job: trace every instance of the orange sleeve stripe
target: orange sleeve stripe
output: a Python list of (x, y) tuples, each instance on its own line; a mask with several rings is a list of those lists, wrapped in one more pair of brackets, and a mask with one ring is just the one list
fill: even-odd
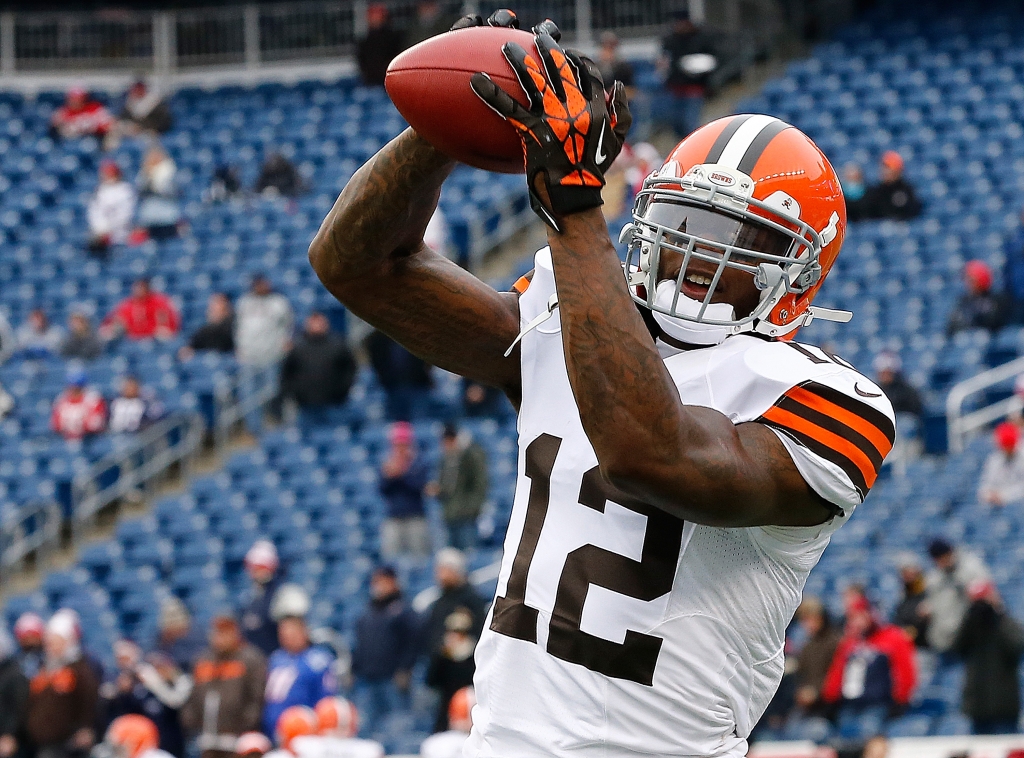
[(525, 293), (529, 287), (531, 280), (525, 275), (519, 278), (512, 286), (512, 289), (521, 295)]
[(771, 408), (763, 414), (763, 418), (784, 428), (788, 428), (807, 436), (843, 455), (851, 461), (861, 473), (868, 488), (872, 487), (877, 477), (877, 470), (861, 449), (848, 440), (834, 433), (808, 421), (790, 412), (776, 406)]
[(885, 434), (874, 425), (860, 416), (829, 401), (797, 385), (785, 394), (792, 399), (844, 424), (860, 434), (872, 443), (883, 458), (887, 455), (892, 448), (892, 444)]

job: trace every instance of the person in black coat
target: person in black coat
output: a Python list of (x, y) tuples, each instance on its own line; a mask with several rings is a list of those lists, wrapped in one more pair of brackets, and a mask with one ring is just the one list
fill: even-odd
[(22, 749), (24, 720), (29, 694), (29, 682), (21, 670), (16, 647), (13, 640), (4, 628), (0, 627), (0, 758), (10, 758)]
[(466, 560), (462, 552), (454, 548), (445, 548), (438, 551), (435, 560), (435, 581), (441, 595), (430, 607), (424, 629), (424, 649), (429, 656), (438, 653), (443, 648), (446, 629), (446, 622), (450, 615), (459, 610), (464, 610), (470, 614), (472, 625), (469, 632), (477, 638), (481, 633), (486, 612), (486, 602), (467, 581)]
[(392, 27), (388, 7), (383, 3), (371, 3), (366, 8), (367, 34), (357, 42), (356, 56), (362, 81), (366, 86), (383, 86), (387, 67), (391, 62), (405, 47), (405, 38), (402, 32)]
[(1005, 325), (1007, 315), (1004, 301), (1001, 295), (993, 290), (994, 278), (991, 268), (983, 260), (971, 260), (966, 263), (963, 271), (965, 291), (958, 300), (954, 307), (947, 324), (947, 335), (952, 336), (961, 331), (975, 329), (985, 329), (991, 332), (997, 331)]
[(230, 300), (226, 294), (221, 292), (215, 292), (209, 296), (206, 312), (206, 323), (194, 332), (190, 338), (187, 346), (181, 349), (180, 356), (184, 361), (191, 358), (194, 353), (200, 351), (211, 351), (223, 353), (234, 353), (234, 323), (233, 312)]
[(427, 686), (437, 690), (439, 695), (438, 708), (433, 729), (435, 733), (449, 730), (449, 705), (453, 695), (464, 687), (472, 685), (475, 671), (474, 652), (478, 639), (474, 632), (474, 619), (467, 609), (459, 608), (445, 619), (445, 632), (441, 648), (430, 656), (426, 677)]
[(899, 355), (889, 350), (878, 354), (873, 362), (878, 384), (892, 404), (895, 413), (904, 413), (916, 416), (920, 418), (923, 413), (923, 403), (918, 391), (906, 378), (902, 372), (902, 364)]
[(974, 734), (999, 734), (1016, 733), (1020, 711), (1020, 697), (1018, 676), (1021, 656), (1024, 652), (1024, 628), (1007, 613), (994, 585), (986, 579), (971, 585), (967, 590), (972, 602), (954, 641), (952, 650), (964, 658), (966, 671), (962, 709), (972, 720)]
[(429, 365), (382, 332), (374, 330), (364, 341), (373, 371), (387, 396), (388, 419), (396, 421), (411, 421), (428, 399), (432, 384)]
[(294, 399), (301, 409), (307, 410), (340, 405), (346, 401), (355, 378), (357, 368), (355, 360), (344, 338), (331, 332), (328, 318), (323, 313), (314, 312), (306, 320), (303, 335), (285, 357), (281, 375), (281, 397)]
[(921, 213), (922, 207), (911, 184), (903, 177), (904, 161), (897, 152), (891, 150), (884, 153), (881, 160), (881, 182), (868, 188), (859, 206), (861, 218), (905, 220), (913, 219)]
[(403, 598), (396, 572), (389, 566), (381, 566), (372, 573), (370, 588), (371, 600), (363, 614), (356, 623), (354, 648), (352, 652), (352, 672), (356, 679), (356, 697), (364, 734), (371, 735), (375, 733), (398, 700), (407, 698), (412, 669), (418, 653), (419, 625), (416, 613)]

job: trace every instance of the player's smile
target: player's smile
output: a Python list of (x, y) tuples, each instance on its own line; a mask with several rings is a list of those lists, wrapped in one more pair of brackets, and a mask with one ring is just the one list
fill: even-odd
[[(727, 266), (723, 271), (710, 302), (715, 303), (728, 303), (734, 306), (737, 317), (744, 317), (754, 310), (761, 295), (754, 285), (753, 274)], [(691, 258), (680, 292), (686, 297), (699, 302), (703, 302), (718, 269), (717, 265), (707, 261)], [(677, 281), (684, 258), (683, 254), (664, 248), (661, 252), (659, 264), (659, 281), (670, 280)], [(705, 253), (717, 254), (717, 251), (701, 250)]]

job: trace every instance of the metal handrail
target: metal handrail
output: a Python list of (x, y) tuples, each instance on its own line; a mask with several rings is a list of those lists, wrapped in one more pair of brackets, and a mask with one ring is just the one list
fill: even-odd
[(1013, 378), (1024, 373), (1024, 356), (982, 372), (955, 385), (950, 391), (946, 400), (946, 411), (949, 449), (954, 452), (962, 451), (967, 437), (992, 422), (1024, 407), (1024, 403), (1016, 396), (1010, 397), (968, 413), (963, 413), (963, 407), (968, 397)]
[(19, 566), (31, 553), (36, 553), (59, 540), (61, 524), (61, 507), (56, 501), (50, 500), (19, 506), (17, 515), (0, 525), (0, 575), (6, 574), (10, 569)]

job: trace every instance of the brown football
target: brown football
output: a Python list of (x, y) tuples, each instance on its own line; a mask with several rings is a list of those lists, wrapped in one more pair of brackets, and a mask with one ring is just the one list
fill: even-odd
[(536, 55), (533, 34), (521, 30), (482, 26), (443, 33), (418, 44), (396, 57), (388, 67), (385, 82), (386, 90), (400, 113), (419, 134), (441, 151), (471, 166), (503, 173), (524, 173), (522, 143), (516, 130), (478, 98), (470, 86), (470, 77), (477, 72), (486, 72), (496, 84), (504, 89), (523, 105), (527, 105), (527, 98), (512, 69), (502, 53), (502, 45), (513, 40)]

